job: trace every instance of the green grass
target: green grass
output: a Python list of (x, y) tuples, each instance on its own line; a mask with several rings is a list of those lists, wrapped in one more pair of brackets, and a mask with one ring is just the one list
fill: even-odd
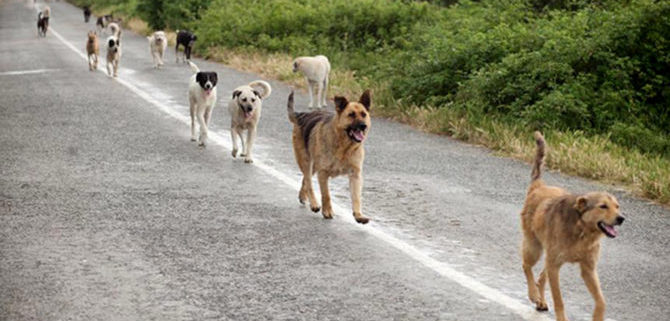
[(199, 36), (195, 51), (201, 56), (223, 62), (235, 68), (258, 73), (267, 78), (277, 79), (301, 88), (305, 82), (289, 70), (292, 56), (326, 54), (333, 65), (330, 92), (356, 97), (365, 87), (374, 89), (375, 115), (395, 119), (432, 133), (449, 135), (467, 142), (487, 146), (501, 154), (529, 161), (533, 154), (532, 132), (538, 129), (544, 132), (550, 149), (547, 160), (548, 167), (570, 174), (626, 186), (634, 193), (670, 205), (670, 111), (670, 2), (646, 0), (611, 1), (568, 0), (562, 1), (530, 0), (434, 1), (426, 2), (379, 0), (335, 1), (299, 0), (254, 0), (252, 6), (245, 0), (191, 0), (173, 3), (156, 0), (92, 0), (94, 11), (113, 12), (127, 16), (127, 26), (147, 33), (147, 27), (190, 28)]

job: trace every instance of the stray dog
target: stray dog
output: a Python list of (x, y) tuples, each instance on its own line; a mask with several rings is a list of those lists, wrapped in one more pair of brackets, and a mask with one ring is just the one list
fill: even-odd
[[(257, 130), (257, 126), (261, 116), (262, 108), (262, 101), (268, 97), (271, 93), (271, 87), (266, 81), (258, 80), (243, 86), (237, 87), (233, 92), (232, 98), (229, 103), (229, 110), (231, 118), (232, 155), (233, 157), (237, 157), (238, 150), (237, 137), (239, 136), (242, 147), (242, 153), (240, 156), (245, 157), (245, 163), (252, 163), (252, 147), (255, 140)], [(247, 135), (246, 144), (242, 135), (244, 130), (247, 130)], [(262, 94), (253, 87), (259, 87), (263, 89)]]
[(192, 49), (194, 44), (198, 37), (189, 31), (185, 30), (177, 30), (177, 34), (175, 50), (176, 60), (177, 64), (179, 61), (179, 47), (181, 44), (184, 48), (184, 57), (181, 59), (185, 62), (190, 59)]
[(304, 76), (306, 80), (310, 98), (309, 107), (313, 108), (313, 87), (316, 86), (317, 98), (317, 107), (327, 107), (326, 99), (329, 74), (331, 67), (328, 58), (322, 55), (320, 55), (313, 57), (298, 57), (293, 62), (293, 73), (300, 71)]
[(111, 77), (118, 77), (118, 66), (120, 61), (121, 55), (121, 50), (120, 39), (113, 36), (109, 36), (107, 40), (107, 57), (106, 55), (107, 63), (106, 65), (108, 74)]
[(208, 131), (208, 127), (212, 112), (217, 100), (217, 93), (216, 88), (218, 77), (216, 72), (201, 72), (197, 66), (189, 60), (188, 62), (194, 74), (191, 78), (188, 91), (191, 122), (191, 140), (196, 142), (195, 129), (195, 120), (197, 116), (200, 133), (198, 140), (200, 146), (205, 147)]
[[(567, 321), (559, 285), (559, 269), (563, 263), (579, 263), (582, 277), (595, 302), (593, 320), (598, 321), (604, 320), (605, 303), (596, 269), (596, 265), (599, 257), (600, 241), (603, 235), (613, 239), (618, 233), (613, 226), (623, 224), (624, 218), (619, 211), (619, 203), (615, 197), (605, 192), (591, 192), (584, 194), (572, 194), (560, 188), (546, 185), (541, 179), (541, 169), (545, 153), (545, 141), (541, 133), (535, 132), (537, 151), (531, 175), (531, 182), (521, 214), (523, 236), (522, 249), (523, 268), (527, 281), (529, 299), (536, 304), (536, 310), (544, 311), (548, 310), (544, 295), (544, 287), (548, 278), (554, 303), (555, 313), (558, 321)], [(532, 269), (545, 250), (545, 264), (536, 285)]]
[(163, 65), (163, 57), (165, 50), (167, 47), (167, 37), (163, 31), (155, 31), (151, 36), (147, 37), (150, 47), (150, 52), (151, 52), (154, 64), (154, 68), (158, 68)]
[(110, 35), (116, 38), (120, 39), (121, 33), (121, 29), (117, 23), (115, 22), (110, 22), (108, 25), (108, 27)]
[(106, 28), (109, 23), (113, 21), (113, 14), (108, 14), (110, 15), (105, 15), (98, 17), (96, 22), (97, 32), (99, 34), (101, 34), (104, 29)]
[(38, 37), (46, 37), (46, 34), (48, 30), (50, 14), (50, 8), (49, 6), (45, 6), (43, 10), (38, 13), (37, 30), (38, 28)]
[(83, 11), (85, 23), (88, 23), (90, 19), (91, 13), (91, 11), (89, 6), (85, 6), (83, 9)]
[(344, 175), (348, 175), (354, 217), (357, 223), (365, 224), (370, 220), (361, 213), (362, 169), (365, 152), (363, 146), (363, 142), (370, 128), (370, 121), (369, 112), (371, 105), (370, 91), (366, 90), (357, 102), (349, 102), (345, 97), (335, 96), (335, 104), (336, 114), (323, 110), (309, 112), (294, 112), (293, 90), (289, 96), (287, 107), (289, 120), (294, 124), (292, 138), (295, 158), (303, 174), (302, 186), (299, 193), (299, 201), (304, 204), (308, 197), (311, 209), (314, 213), (319, 211), (320, 207), (314, 195), (312, 184), (312, 174), (317, 173), (323, 203), (322, 214), (325, 219), (332, 219), (333, 213), (328, 186), (328, 178)]
[(86, 45), (87, 54), (88, 58), (89, 70), (92, 71), (97, 70), (98, 61), (99, 53), (99, 44), (97, 34), (93, 31), (89, 31), (88, 35), (88, 39)]

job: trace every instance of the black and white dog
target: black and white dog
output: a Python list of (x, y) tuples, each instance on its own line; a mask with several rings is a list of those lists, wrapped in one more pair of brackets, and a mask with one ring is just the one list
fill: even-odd
[(217, 101), (217, 92), (216, 87), (218, 80), (218, 76), (216, 72), (201, 72), (197, 66), (189, 60), (188, 62), (194, 74), (191, 78), (188, 91), (190, 109), (191, 125), (191, 140), (196, 142), (195, 127), (195, 123), (196, 117), (199, 124), (199, 129), (200, 133), (198, 140), (200, 146), (204, 147), (206, 143), (209, 122), (211, 118), (212, 111)]
[(112, 36), (108, 37), (107, 42), (107, 54), (106, 59), (107, 61), (106, 66), (109, 77), (118, 77), (118, 69), (120, 61), (121, 55), (120, 31), (118, 37)]
[(90, 19), (91, 13), (91, 11), (89, 6), (85, 6), (83, 9), (83, 11), (85, 23), (88, 23)]
[(43, 10), (38, 13), (37, 30), (38, 28), (38, 37), (46, 37), (47, 30), (48, 30), (50, 14), (50, 7), (46, 6), (45, 6)]
[(108, 14), (110, 15), (104, 15), (97, 18), (96, 25), (98, 34), (101, 34), (102, 32), (107, 26), (110, 22), (113, 22), (113, 14)]
[(185, 62), (190, 59), (191, 55), (191, 51), (194, 44), (198, 37), (189, 31), (185, 30), (177, 30), (177, 36), (175, 49), (176, 61), (178, 64), (179, 60), (179, 47), (181, 44), (184, 48), (184, 57), (181, 58)]

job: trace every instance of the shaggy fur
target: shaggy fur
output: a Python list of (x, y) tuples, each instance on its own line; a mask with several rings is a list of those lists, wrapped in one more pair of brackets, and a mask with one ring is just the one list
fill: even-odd
[[(536, 155), (531, 175), (531, 182), (521, 216), (523, 237), (522, 248), (523, 269), (527, 280), (529, 299), (536, 304), (536, 310), (543, 311), (548, 309), (544, 294), (544, 289), (547, 279), (549, 280), (557, 321), (567, 321), (559, 285), (559, 270), (563, 263), (579, 263), (581, 270), (581, 275), (595, 302), (593, 321), (604, 321), (605, 303), (596, 269), (600, 247), (600, 240), (604, 234), (611, 238), (616, 237), (617, 232), (613, 226), (623, 224), (624, 218), (619, 211), (619, 203), (615, 197), (605, 192), (591, 192), (584, 194), (572, 194), (560, 188), (546, 185), (541, 179), (541, 169), (545, 154), (545, 139), (540, 133), (536, 131), (535, 136), (537, 147)], [(545, 264), (536, 285), (532, 269), (545, 251)]]
[(99, 53), (99, 44), (97, 34), (93, 31), (89, 31), (88, 35), (88, 39), (86, 44), (86, 48), (88, 59), (89, 70), (92, 71), (97, 70)]
[[(243, 86), (238, 87), (233, 91), (232, 98), (229, 103), (229, 110), (231, 118), (231, 135), (233, 148), (232, 153), (232, 157), (237, 157), (238, 149), (237, 138), (239, 137), (242, 147), (242, 153), (240, 156), (244, 157), (245, 163), (249, 163), (253, 162), (252, 153), (252, 149), (255, 139), (258, 125), (262, 111), (262, 103), (271, 93), (271, 87), (266, 81), (258, 80)], [(243, 130), (247, 130), (247, 134), (246, 143), (243, 136)], [(261, 93), (257, 88), (263, 89)]]
[(167, 47), (167, 37), (163, 31), (155, 31), (151, 36), (147, 37), (149, 43), (150, 49), (154, 64), (154, 68), (158, 68), (164, 64), (163, 59), (164, 53)]
[(195, 120), (198, 119), (200, 134), (198, 140), (200, 146), (205, 148), (208, 131), (208, 127), (212, 112), (217, 100), (217, 92), (216, 87), (218, 80), (218, 76), (216, 72), (201, 72), (197, 66), (193, 62), (188, 61), (194, 75), (191, 77), (188, 91), (191, 122), (191, 140), (196, 142), (195, 127)]
[(309, 107), (314, 107), (313, 98), (314, 87), (316, 87), (316, 99), (317, 107), (326, 107), (327, 105), (326, 100), (329, 74), (331, 67), (328, 58), (322, 55), (319, 55), (314, 57), (298, 57), (293, 62), (293, 72), (301, 72), (304, 76), (306, 80), (310, 98)]
[[(370, 92), (368, 90), (363, 93), (358, 102), (349, 102), (346, 98), (335, 96), (336, 114), (321, 110), (308, 113), (299, 113), (294, 111), (294, 92), (289, 95), (287, 107), (289, 120), (294, 124), (292, 137), (294, 154), (299, 167), (303, 174), (302, 186), (299, 193), (299, 201), (304, 204), (308, 198), (311, 209), (315, 212), (321, 211), (324, 218), (329, 219), (333, 217), (333, 213), (328, 185), (329, 178), (348, 174), (354, 219), (359, 223), (365, 224), (370, 220), (362, 214), (361, 208), (362, 176), (362, 167), (365, 153), (363, 143), (370, 128), (370, 120), (369, 111), (371, 104)], [(319, 205), (314, 194), (311, 181), (313, 174), (317, 174), (322, 198), (323, 209)]]

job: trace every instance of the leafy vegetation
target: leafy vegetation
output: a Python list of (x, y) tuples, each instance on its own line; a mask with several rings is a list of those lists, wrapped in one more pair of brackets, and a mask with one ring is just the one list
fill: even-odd
[[(670, 20), (670, 1), (636, 0), (436, 0), (429, 1), (346, 0), (198, 0), (178, 1), (156, 0), (74, 0), (78, 4), (92, 1), (94, 9), (112, 11), (143, 19), (153, 28), (189, 28), (197, 34), (196, 52), (204, 56), (236, 61), (244, 67), (243, 57), (288, 64), (293, 56), (323, 54), (329, 56), (334, 70), (333, 85), (338, 92), (346, 92), (354, 88), (371, 87), (376, 89), (377, 110), (380, 114), (409, 122), (434, 132), (445, 133), (519, 156), (519, 147), (528, 148), (527, 143), (509, 144), (509, 137), (526, 138), (533, 129), (543, 129), (552, 145), (552, 137), (565, 146), (557, 146), (553, 166), (583, 176), (626, 183), (654, 199), (670, 203)], [(275, 77), (290, 81), (294, 79), (288, 68), (278, 68)], [(579, 155), (574, 146), (591, 146)]]

